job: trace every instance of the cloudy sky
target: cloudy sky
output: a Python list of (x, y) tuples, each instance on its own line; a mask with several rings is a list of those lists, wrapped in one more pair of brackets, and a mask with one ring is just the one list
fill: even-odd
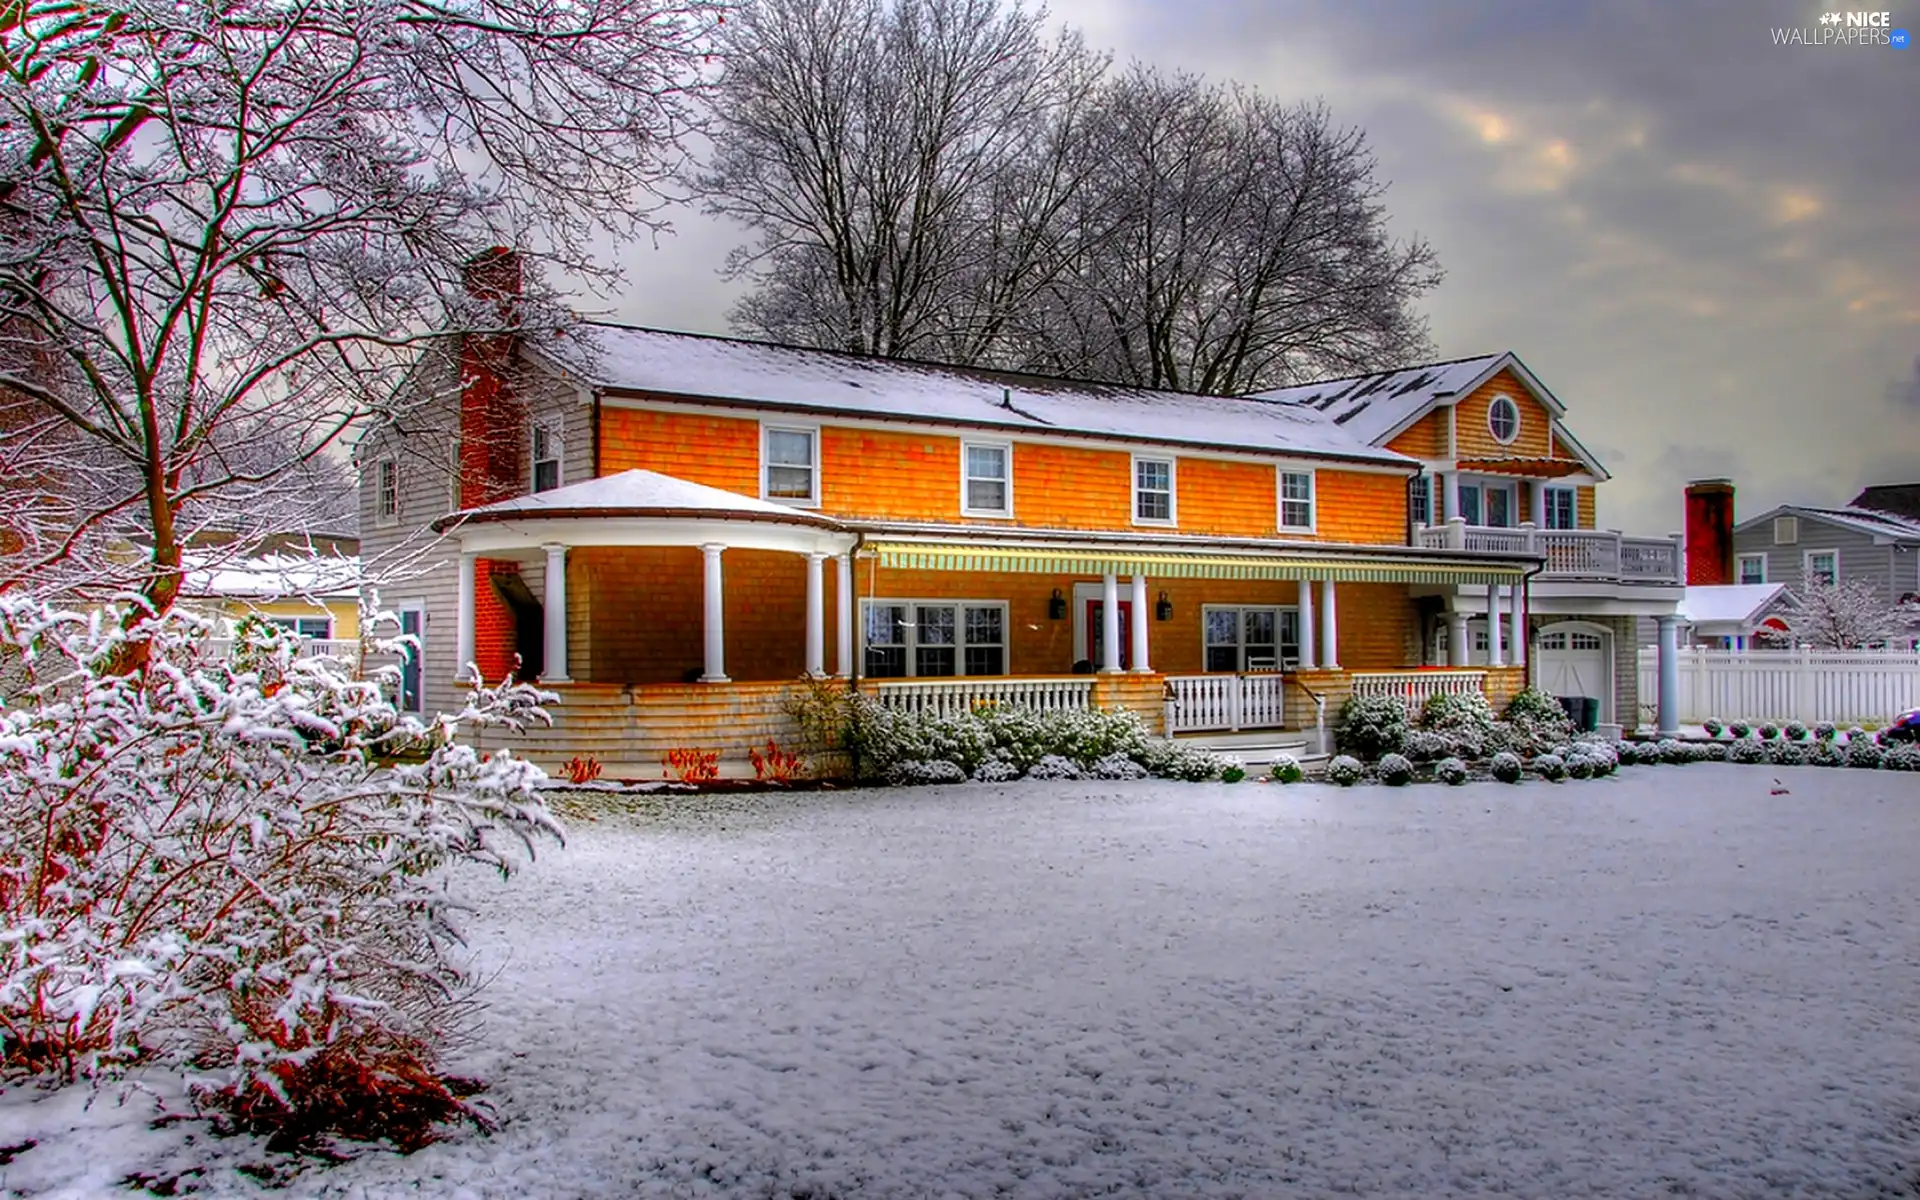
[[(1324, 97), (1340, 120), (1369, 131), (1398, 229), (1432, 241), (1449, 275), (1425, 304), (1443, 358), (1511, 348), (1568, 404), (1570, 425), (1615, 474), (1601, 494), (1601, 525), (1656, 535), (1679, 527), (1682, 484), (1702, 475), (1733, 476), (1743, 517), (1782, 502), (1841, 503), (1865, 483), (1920, 481), (1920, 48), (1776, 45), (1776, 28), (1818, 29), (1823, 6), (1768, 0), (1702, 5), (1621, 0), (1596, 5), (1503, 0), (1414, 3), (1260, 0), (1054, 0), (1053, 13), (1120, 57), (1244, 81), (1286, 98)], [(723, 333), (735, 290), (715, 270), (738, 231), (683, 212), (672, 237), (623, 252), (627, 290), (599, 306), (628, 321)], [(1892, 2), (1892, 25), (1920, 32), (1920, 0)]]

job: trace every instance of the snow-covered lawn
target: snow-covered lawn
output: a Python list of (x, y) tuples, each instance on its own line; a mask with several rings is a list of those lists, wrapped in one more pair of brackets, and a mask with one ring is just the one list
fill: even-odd
[[(457, 1065), (489, 1078), (501, 1128), (489, 1139), (465, 1133), (407, 1159), (382, 1152), (295, 1175), (287, 1195), (906, 1197), (1150, 1195), (1906, 1196), (1920, 1184), (1920, 775), (1706, 765), (1632, 768), (1613, 781), (1410, 789), (1144, 784), (1026, 784), (685, 801), (678, 811), (574, 823), (571, 843), (505, 887), (474, 882), (473, 948), (494, 970), (487, 1034)], [(0, 1098), (0, 1146), (39, 1139), (0, 1173), (7, 1189), (93, 1194), (136, 1170), (163, 1177), (201, 1163), (180, 1185), (218, 1194), (256, 1189), (237, 1164), (285, 1161), (242, 1139), (208, 1139), (191, 1124), (146, 1130), (147, 1100), (78, 1114), (78, 1096), (14, 1092)]]

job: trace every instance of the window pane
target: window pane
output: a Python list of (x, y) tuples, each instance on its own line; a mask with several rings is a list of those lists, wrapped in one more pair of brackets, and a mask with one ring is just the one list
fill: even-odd
[(917, 629), (917, 642), (922, 646), (936, 645), (941, 646), (952, 646), (956, 643), (955, 610), (950, 606), (918, 606), (916, 611)]
[(294, 627), (297, 633), (303, 637), (325, 640), (331, 638), (331, 620), (327, 618), (300, 618), (295, 623)]
[(923, 646), (917, 648), (915, 654), (915, 675), (926, 677), (947, 677), (956, 675), (956, 654), (954, 646)]
[(1143, 491), (1138, 493), (1136, 519), (1146, 521), (1163, 521), (1171, 519), (1171, 497), (1168, 492)]
[(810, 499), (813, 494), (813, 473), (810, 467), (770, 466), (768, 470), (768, 496), (785, 499)]
[(906, 676), (906, 651), (904, 647), (885, 647), (871, 646), (866, 650), (864, 672), (868, 678), (897, 678)]
[(1481, 493), (1478, 486), (1462, 486), (1459, 490), (1459, 497), (1461, 508), (1461, 516), (1468, 525), (1479, 525), (1481, 521)]
[(1297, 662), (1299, 657), (1299, 615), (1296, 609), (1280, 610), (1280, 654), (1283, 661)]
[(813, 436), (806, 431), (770, 430), (767, 435), (768, 463), (789, 466), (810, 467), (813, 462)]
[(1238, 656), (1239, 652), (1237, 646), (1209, 646), (1206, 655), (1206, 670), (1210, 672), (1230, 672), (1239, 670)]
[(1282, 474), (1283, 497), (1287, 499), (1307, 500), (1311, 498), (1311, 476), (1306, 473), (1287, 472)]
[(1511, 493), (1506, 488), (1493, 488), (1486, 491), (1487, 513), (1487, 525), (1494, 527), (1508, 527), (1512, 524), (1510, 510)]
[(1005, 482), (971, 479), (968, 482), (968, 500), (967, 507), (971, 510), (995, 512), (1005, 512), (1007, 508), (1007, 495)]
[(1270, 646), (1275, 643), (1276, 613), (1272, 609), (1249, 609), (1244, 614), (1245, 641), (1250, 645), (1257, 643)]
[(1168, 491), (1171, 485), (1171, 464), (1163, 461), (1149, 460), (1138, 460), (1136, 464), (1136, 475), (1137, 485), (1141, 490)]
[(998, 646), (1004, 642), (1003, 610), (996, 606), (975, 606), (966, 608), (966, 639), (969, 646)]
[(994, 447), (968, 446), (967, 451), (967, 473), (970, 478), (979, 478), (1003, 480), (1006, 478), (1005, 447)]
[(1211, 609), (1206, 612), (1206, 641), (1209, 646), (1227, 645), (1234, 646), (1238, 645), (1239, 614), (1237, 610), (1229, 609)]
[(900, 605), (883, 605), (877, 604), (868, 606), (866, 617), (866, 640), (869, 645), (904, 645), (906, 641), (905, 630), (905, 607)]
[(983, 675), (1004, 675), (1004, 648), (997, 646), (976, 646), (970, 645), (965, 651), (966, 674), (970, 676)]
[(1427, 525), (1432, 524), (1431, 513), (1432, 477), (1423, 475), (1415, 478), (1410, 485), (1409, 498), (1410, 516), (1416, 524)]
[(1740, 558), (1740, 583), (1745, 584), (1761, 584), (1765, 582), (1765, 570), (1764, 559), (1760, 557), (1744, 557)]
[(556, 489), (559, 485), (559, 464), (557, 460), (548, 459), (535, 462), (533, 470), (533, 491), (540, 492)]

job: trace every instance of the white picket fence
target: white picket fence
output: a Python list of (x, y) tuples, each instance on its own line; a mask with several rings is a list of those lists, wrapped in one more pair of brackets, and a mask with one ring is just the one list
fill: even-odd
[(1034, 678), (998, 678), (981, 677), (932, 680), (879, 680), (877, 691), (879, 702), (887, 708), (913, 713), (946, 716), (966, 711), (982, 703), (1024, 707), (1038, 711), (1085, 710), (1091, 707), (1092, 677)]
[(1246, 674), (1216, 674), (1167, 677), (1165, 715), (1167, 734), (1206, 731), (1232, 731), (1281, 728), (1284, 724), (1284, 675), (1258, 672)]
[[(1685, 647), (1678, 649), (1679, 722), (1694, 725), (1709, 719), (1783, 722), (1882, 723), (1920, 705), (1920, 652), (1785, 650), (1731, 650)], [(1638, 662), (1639, 694), (1643, 710), (1651, 710), (1658, 693), (1658, 649), (1642, 647)]]

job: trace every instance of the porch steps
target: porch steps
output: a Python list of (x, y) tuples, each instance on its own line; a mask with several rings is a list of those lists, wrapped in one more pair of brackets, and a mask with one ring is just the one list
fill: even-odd
[(1326, 756), (1310, 752), (1308, 739), (1290, 731), (1263, 730), (1237, 733), (1196, 733), (1175, 735), (1175, 742), (1204, 747), (1215, 752), (1236, 757), (1247, 767), (1268, 767), (1283, 753), (1304, 764)]

